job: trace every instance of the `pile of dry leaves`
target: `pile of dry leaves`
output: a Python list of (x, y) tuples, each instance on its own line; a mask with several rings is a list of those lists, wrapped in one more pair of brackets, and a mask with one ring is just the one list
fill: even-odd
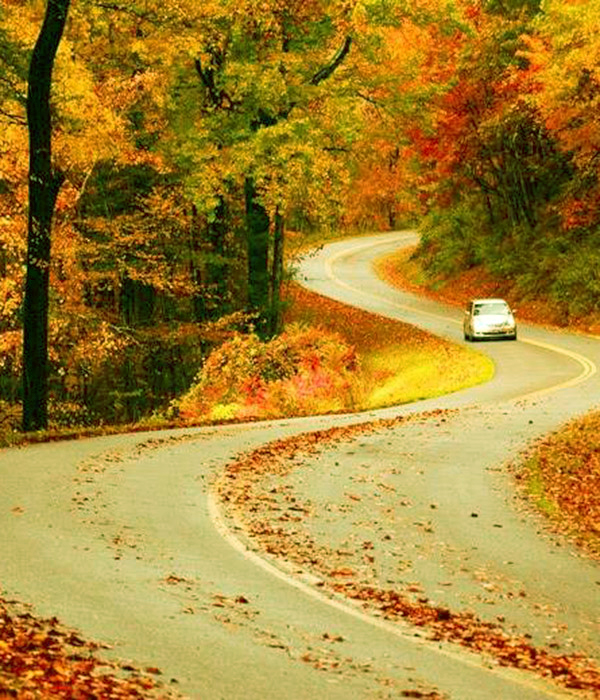
[(130, 700), (138, 698), (173, 698), (177, 696), (161, 688), (154, 678), (160, 673), (158, 669), (149, 668), (142, 672), (129, 666), (103, 660), (97, 654), (101, 646), (85, 641), (76, 633), (61, 626), (57, 619), (39, 619), (15, 603), (0, 601), (0, 700), (16, 699), (21, 700), (43, 700), (99, 698), (110, 698), (114, 700)]

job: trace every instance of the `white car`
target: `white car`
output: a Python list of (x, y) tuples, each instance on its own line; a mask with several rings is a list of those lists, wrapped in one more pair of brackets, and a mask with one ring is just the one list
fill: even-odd
[(513, 311), (505, 300), (498, 298), (488, 298), (486, 299), (474, 299), (469, 302), (466, 309), (463, 323), (464, 339), (470, 341), (488, 338), (504, 338), (516, 340), (517, 336), (517, 329)]

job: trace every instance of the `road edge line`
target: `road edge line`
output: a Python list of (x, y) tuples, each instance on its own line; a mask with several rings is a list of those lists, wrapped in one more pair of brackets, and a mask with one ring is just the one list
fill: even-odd
[[(515, 685), (540, 690), (546, 697), (561, 700), (575, 697), (571, 692), (550, 686), (550, 682), (534, 676), (532, 672), (516, 668), (484, 665), (483, 661), (486, 657), (478, 656), (465, 649), (456, 649), (456, 644), (451, 648), (437, 644), (428, 638), (415, 636), (414, 627), (404, 622), (394, 624), (375, 617), (338, 599), (322, 593), (304, 581), (284, 571), (278, 566), (268, 561), (254, 550), (249, 548), (228, 526), (217, 503), (218, 498), (212, 486), (207, 489), (207, 503), (209, 518), (219, 535), (236, 551), (244, 558), (260, 568), (267, 573), (315, 600), (387, 633), (418, 646), (427, 647), (428, 651), (440, 654), (472, 668), (495, 675)], [(405, 625), (407, 632), (400, 627)]]

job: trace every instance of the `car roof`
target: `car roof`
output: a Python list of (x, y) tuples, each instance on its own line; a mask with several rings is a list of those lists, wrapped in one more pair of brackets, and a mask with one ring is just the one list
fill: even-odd
[(477, 299), (473, 299), (472, 302), (474, 304), (500, 303), (507, 304), (507, 303), (504, 299), (500, 298), (479, 298)]

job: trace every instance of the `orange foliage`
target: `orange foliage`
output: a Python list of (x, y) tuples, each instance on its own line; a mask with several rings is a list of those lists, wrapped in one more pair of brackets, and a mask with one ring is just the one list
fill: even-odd
[(291, 325), (283, 334), (269, 342), (262, 342), (257, 336), (238, 334), (210, 354), (189, 391), (174, 404), (180, 416), (188, 421), (203, 418), (227, 418), (246, 419), (309, 414), (321, 411), (349, 409), (354, 407), (352, 375), (358, 370), (358, 360), (353, 348), (345, 343), (336, 334), (312, 328)]
[[(17, 609), (13, 603), (9, 606), (0, 599), (0, 698), (34, 698), (59, 700), (63, 699), (100, 697), (127, 700), (140, 699), (158, 693), (160, 685), (155, 678), (161, 672), (157, 668), (148, 668), (145, 673), (130, 666), (128, 672), (124, 673), (127, 667), (117, 662), (103, 660), (97, 655), (100, 645), (84, 640), (75, 632), (61, 626), (56, 618), (48, 619), (35, 618), (27, 609)], [(175, 699), (176, 695), (165, 688), (161, 688), (160, 697)]]

